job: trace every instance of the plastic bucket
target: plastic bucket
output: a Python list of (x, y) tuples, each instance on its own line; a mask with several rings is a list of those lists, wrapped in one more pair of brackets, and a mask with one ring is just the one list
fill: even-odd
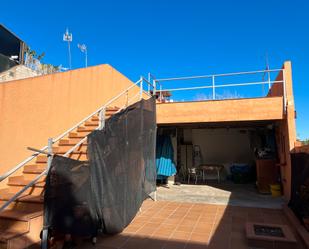
[(278, 184), (272, 184), (271, 186), (270, 184), (271, 193), (273, 197), (278, 197), (282, 195), (281, 192), (281, 186)]

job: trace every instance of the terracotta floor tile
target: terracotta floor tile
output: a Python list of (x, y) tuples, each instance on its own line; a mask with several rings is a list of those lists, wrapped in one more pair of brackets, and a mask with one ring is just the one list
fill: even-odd
[(164, 238), (168, 238), (172, 235), (173, 231), (164, 231), (158, 230), (154, 232), (151, 237), (157, 237)]
[(186, 245), (185, 248), (186, 249), (207, 249), (208, 247), (208, 243), (190, 243)]
[(170, 218), (166, 219), (161, 223), (166, 224), (171, 224), (176, 225), (174, 224), (179, 224), (179, 219), (175, 218), (170, 219)]
[(144, 227), (142, 228), (136, 232), (137, 235), (144, 236), (150, 236), (154, 233), (157, 228), (153, 227), (155, 228), (148, 227)]
[(154, 228), (152, 227), (156, 228), (160, 226), (162, 224), (158, 222), (148, 222), (144, 224), (144, 227), (147, 227)]
[(176, 240), (174, 239), (186, 241), (190, 238), (191, 233), (189, 232), (175, 231), (171, 236), (170, 240), (171, 239), (172, 240)]
[(169, 241), (161, 248), (166, 249), (183, 249), (185, 247), (186, 243), (184, 242), (173, 241)]
[(124, 233), (125, 232), (135, 233), (143, 227), (143, 225), (136, 226), (134, 225), (130, 225), (124, 229)]
[(207, 242), (209, 241), (211, 236), (209, 234), (203, 233), (198, 233), (194, 232), (191, 234), (190, 241), (203, 242)]
[(211, 227), (196, 227), (193, 229), (193, 233), (199, 233), (210, 234), (213, 230), (213, 228)]
[(180, 224), (181, 225), (187, 226), (185, 225), (189, 226), (193, 226), (198, 222), (195, 220), (189, 219), (185, 219), (181, 221)]
[(190, 226), (186, 225), (181, 225), (177, 227), (176, 230), (176, 231), (191, 232), (192, 232), (192, 231), (194, 227), (192, 224), (192, 226), (188, 225)]
[(233, 248), (237, 248), (236, 245), (240, 248), (248, 248), (247, 240), (246, 237), (245, 233), (233, 232), (231, 234), (231, 245), (233, 245)]
[(146, 242), (146, 245), (144, 249), (162, 249), (163, 247), (166, 243), (166, 241), (164, 240), (148, 240), (150, 241)]
[(155, 231), (151, 236), (153, 238), (168, 238), (172, 235), (174, 231), (169, 231), (159, 230), (159, 229)]
[(150, 218), (149, 221), (151, 223), (161, 223), (159, 224), (163, 223), (166, 219), (167, 218)]
[(125, 243), (131, 237), (127, 236), (124, 236), (120, 234), (121, 235), (107, 236), (99, 237), (99, 239), (97, 243), (97, 246), (104, 246), (115, 247), (119, 247)]
[(148, 241), (148, 240), (144, 238), (145, 239), (141, 238), (132, 238), (128, 240), (124, 245), (119, 248), (124, 249), (142, 249), (146, 248)]
[(259, 221), (267, 219), (272, 221), (276, 224), (283, 224), (287, 221), (281, 210), (250, 208), (241, 208), (234, 206), (225, 206), (206, 204), (180, 203), (160, 201), (156, 202), (149, 201), (145, 201), (142, 206), (142, 212), (139, 212), (136, 217), (128, 227), (121, 234), (114, 236), (104, 236), (104, 238), (99, 238), (96, 249), (195, 249), (249, 249), (245, 235), (245, 223), (248, 221)]
[(215, 219), (212, 217), (206, 217), (208, 218), (204, 217), (200, 217), (199, 220), (199, 222), (204, 223), (210, 223), (211, 224), (215, 222)]
[(166, 224), (165, 223), (161, 224), (158, 228), (159, 232), (161, 230), (166, 230), (171, 231), (175, 230), (177, 226), (176, 226), (173, 224)]

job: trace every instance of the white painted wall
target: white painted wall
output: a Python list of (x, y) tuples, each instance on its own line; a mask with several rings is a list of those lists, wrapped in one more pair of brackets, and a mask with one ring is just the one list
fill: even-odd
[(192, 141), (193, 145), (199, 145), (201, 149), (202, 159), (204, 164), (214, 163), (218, 164), (229, 165), (235, 163), (249, 163), (251, 164), (254, 160), (254, 155), (250, 147), (249, 132), (239, 132), (245, 130), (239, 129), (216, 128), (218, 129), (192, 129)]

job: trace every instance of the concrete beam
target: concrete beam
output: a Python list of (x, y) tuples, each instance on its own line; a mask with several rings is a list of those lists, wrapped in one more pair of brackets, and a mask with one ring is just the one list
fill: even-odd
[(265, 98), (237, 99), (229, 100), (206, 101), (192, 102), (183, 102), (161, 103), (157, 104), (157, 123), (160, 124), (195, 123), (210, 122), (242, 121), (274, 120), (281, 120), (284, 118), (283, 111), (283, 97), (267, 97)]

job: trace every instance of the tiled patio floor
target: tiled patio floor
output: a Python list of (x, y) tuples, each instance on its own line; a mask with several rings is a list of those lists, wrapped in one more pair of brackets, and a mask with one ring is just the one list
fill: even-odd
[[(120, 234), (113, 236), (107, 236), (99, 238), (96, 248), (101, 249), (113, 249), (117, 248), (126, 249), (186, 249), (210, 248), (217, 249), (249, 249), (245, 236), (245, 230), (244, 226), (247, 221), (263, 223), (284, 224), (289, 224), (281, 210), (270, 209), (241, 207), (218, 205), (159, 201), (155, 202), (148, 200), (143, 203), (142, 209), (129, 226)], [(79, 248), (90, 248), (85, 245)]]

